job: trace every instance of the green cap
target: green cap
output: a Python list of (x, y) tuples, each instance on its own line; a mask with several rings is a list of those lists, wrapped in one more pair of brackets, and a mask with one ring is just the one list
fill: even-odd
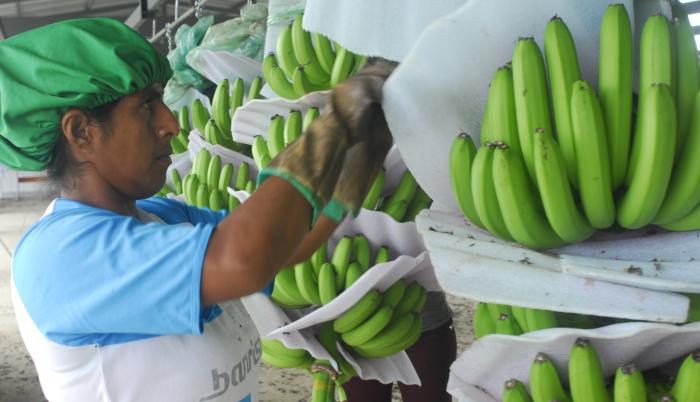
[(51, 161), (52, 150), (61, 131), (60, 118), (71, 107), (91, 109), (141, 90), (156, 82), (165, 83), (173, 73), (166, 58), (158, 53), (149, 42), (138, 33), (120, 21), (107, 18), (88, 18), (63, 21), (19, 34), (0, 42), (0, 162), (13, 169), (36, 171), (45, 169)]

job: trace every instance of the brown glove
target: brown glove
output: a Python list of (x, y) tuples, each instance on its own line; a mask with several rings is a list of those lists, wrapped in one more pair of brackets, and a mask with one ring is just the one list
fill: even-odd
[(324, 214), (339, 222), (347, 212), (356, 217), (375, 177), (378, 173), (393, 142), (381, 105), (383, 84), (395, 67), (395, 63), (380, 59), (370, 59), (365, 67), (357, 74), (337, 85), (331, 94), (330, 103), (340, 123), (344, 125), (355, 143), (348, 151), (331, 201), (324, 210)]

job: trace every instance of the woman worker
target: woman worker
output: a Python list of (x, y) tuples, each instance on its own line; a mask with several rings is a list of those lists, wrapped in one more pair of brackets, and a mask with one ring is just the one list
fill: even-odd
[(330, 235), (346, 214), (355, 215), (392, 142), (380, 105), (381, 87), (392, 69), (383, 63), (374, 64), (336, 88), (328, 99), (326, 110), (295, 143), (278, 155), (260, 175), (258, 191), (231, 215), (190, 207), (176, 201), (150, 197), (162, 187), (170, 160), (170, 140), (180, 128), (161, 98), (163, 86), (172, 74), (167, 61), (141, 36), (119, 21), (108, 19), (84, 19), (59, 22), (0, 41), (0, 163), (19, 170), (46, 170), (61, 190), (44, 215), (24, 235), (15, 250), (12, 269), (12, 294), (20, 333), (35, 364), (44, 394), (51, 401), (257, 401), (260, 337), (238, 298), (263, 289), (283, 267), (307, 259)]

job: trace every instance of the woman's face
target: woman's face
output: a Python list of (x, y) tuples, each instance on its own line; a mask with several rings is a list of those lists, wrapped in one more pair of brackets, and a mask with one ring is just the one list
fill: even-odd
[(131, 199), (144, 199), (156, 193), (164, 186), (167, 168), (171, 163), (172, 149), (170, 143), (171, 138), (179, 132), (178, 122), (162, 100), (162, 84), (155, 84), (142, 91), (126, 96), (119, 101), (113, 110), (108, 123), (104, 128), (108, 132), (100, 137), (96, 156), (93, 160), (101, 177), (108, 182), (120, 193)]

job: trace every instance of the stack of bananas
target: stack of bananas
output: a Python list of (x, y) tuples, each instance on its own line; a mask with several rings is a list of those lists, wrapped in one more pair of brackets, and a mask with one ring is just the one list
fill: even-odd
[(183, 106), (179, 111), (173, 111), (174, 116), (178, 121), (180, 129), (177, 135), (171, 139), (170, 143), (174, 154), (180, 154), (186, 152), (189, 146), (189, 141), (188, 137), (190, 130), (189, 113), (189, 109), (187, 106)]
[(329, 89), (353, 74), (365, 62), (365, 57), (356, 55), (341, 46), (337, 43), (333, 43), (326, 37), (317, 33), (311, 34), (302, 28), (303, 15), (298, 15), (290, 25), (285, 27), (281, 30), (277, 42), (276, 53), (270, 53), (263, 59), (263, 72), (265, 80), (273, 91), (282, 98), (291, 99), (296, 99), (310, 92)]
[(700, 352), (691, 353), (683, 362), (672, 385), (655, 382), (646, 383), (643, 374), (632, 364), (622, 366), (617, 369), (611, 389), (606, 388), (606, 383), (597, 353), (588, 340), (580, 338), (575, 341), (570, 353), (568, 363), (569, 393), (565, 390), (555, 367), (551, 360), (543, 353), (539, 353), (532, 364), (530, 374), (530, 393), (523, 383), (514, 378), (505, 382), (502, 398), (503, 402), (549, 402), (553, 401), (568, 402), (636, 402), (658, 401), (671, 402), (696, 402), (700, 400)]
[(535, 309), (491, 303), (478, 303), (474, 312), (473, 325), (475, 339), (491, 334), (515, 335), (538, 330), (565, 326), (579, 328), (594, 328), (596, 325), (592, 318), (584, 315), (556, 313), (552, 311)]
[(628, 15), (623, 5), (611, 4), (604, 15), (600, 30), (600, 56), (598, 96), (591, 85), (581, 79), (574, 41), (565, 23), (558, 16), (550, 20), (545, 30), (544, 43), (547, 70), (539, 47), (532, 38), (521, 38), (516, 45), (511, 63), (498, 69), (490, 84), (478, 149), (467, 134), (460, 134), (453, 143), (449, 160), (453, 192), (463, 214), (472, 222), (501, 238), (533, 248), (550, 248), (585, 240), (597, 229), (607, 229), (616, 225), (624, 229), (636, 229), (653, 223), (669, 230), (700, 230), (700, 99), (698, 95), (698, 60), (693, 31), (682, 5), (675, 2), (673, 22), (658, 14), (648, 18), (641, 33), (639, 69), (639, 93), (635, 126), (632, 131), (633, 101), (632, 87), (633, 37)]
[(267, 140), (261, 136), (256, 136), (252, 145), (252, 155), (259, 170), (261, 170), (288, 145), (299, 137), (303, 132), (311, 123), (315, 119), (319, 116), (319, 109), (315, 107), (310, 107), (302, 117), (302, 113), (298, 110), (290, 110), (286, 119), (282, 116), (277, 114), (271, 117), (268, 129)]
[(363, 203), (363, 208), (374, 210), (380, 210), (393, 218), (396, 222), (410, 222), (414, 221), (419, 212), (430, 207), (432, 200), (418, 184), (412, 174), (407, 169), (403, 174), (399, 183), (393, 193), (386, 198), (382, 198), (381, 195), (385, 180), (386, 172), (382, 169), (375, 179)]
[[(232, 183), (235, 167), (231, 164), (222, 164), (220, 155), (212, 156), (207, 149), (203, 148), (197, 154), (193, 163), (192, 171), (180, 181), (173, 176), (173, 183), (182, 190), (175, 195), (184, 194), (185, 200), (188, 204), (217, 211), (225, 209), (230, 212), (236, 209), (240, 204), (237, 198), (229, 194), (227, 190)], [(255, 191), (255, 182), (249, 178), (249, 166), (245, 162), (239, 165), (233, 187), (238, 190)]]
[[(354, 305), (333, 322), (333, 330), (340, 335), (343, 342), (349, 346), (359, 354), (366, 357), (380, 357), (392, 355), (401, 351), (412, 345), (420, 337), (421, 325), (420, 313), (427, 299), (427, 291), (417, 282), (407, 283), (401, 278), (387, 289), (383, 294), (376, 290), (369, 291)], [(274, 289), (271, 298), (279, 305), (286, 308), (301, 308), (313, 305), (324, 305), (330, 303), (336, 296), (349, 288), (372, 266), (389, 261), (389, 253), (387, 248), (383, 246), (379, 248), (373, 265), (370, 265), (370, 246), (366, 237), (360, 234), (353, 237), (346, 236), (340, 239), (334, 251), (330, 262), (326, 262), (327, 246), (323, 246), (317, 250), (309, 260), (281, 270), (275, 278)]]

